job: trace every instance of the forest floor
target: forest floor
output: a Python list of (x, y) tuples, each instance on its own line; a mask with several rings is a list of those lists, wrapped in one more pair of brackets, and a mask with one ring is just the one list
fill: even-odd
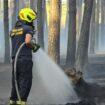
[[(11, 64), (0, 64), (0, 105), (9, 105), (7, 104), (9, 99), (11, 87), (11, 75), (12, 71), (11, 70)], [(105, 65), (103, 64), (89, 64), (87, 65), (87, 69), (88, 70), (84, 71), (84, 77), (86, 80), (87, 81), (97, 83), (103, 86), (105, 86)], [(105, 105), (105, 103), (101, 104), (99, 105)]]

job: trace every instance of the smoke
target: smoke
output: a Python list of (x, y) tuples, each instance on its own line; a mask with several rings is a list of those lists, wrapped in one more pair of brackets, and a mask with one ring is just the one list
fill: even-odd
[(70, 81), (64, 73), (62, 69), (50, 59), (46, 53), (41, 49), (39, 49), (38, 52), (34, 53), (33, 56), (33, 85), (31, 91), (30, 98), (30, 102), (35, 102), (31, 104), (64, 104), (69, 102), (73, 103), (72, 102), (76, 103), (75, 102), (79, 101), (79, 100), (74, 90), (73, 91), (73, 87)]

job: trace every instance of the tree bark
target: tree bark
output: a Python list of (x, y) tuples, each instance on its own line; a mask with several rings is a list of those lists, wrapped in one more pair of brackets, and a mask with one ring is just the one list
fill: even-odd
[(68, 64), (70, 68), (74, 67), (75, 60), (75, 56), (76, 44), (76, 0), (69, 0), (69, 18), (68, 22), (69, 20), (68, 28), (69, 26), (68, 31), (68, 38), (67, 53), (66, 64), (68, 67)]
[(9, 15), (8, 10), (8, 0), (4, 0), (4, 28), (5, 42), (5, 63), (9, 63), (10, 61), (10, 49), (9, 36), (9, 24), (8, 13)]
[(84, 13), (82, 25), (81, 29), (80, 36), (79, 40), (78, 45), (76, 56), (76, 58), (75, 67), (77, 71), (83, 71), (83, 66), (84, 68), (85, 61), (88, 55), (88, 49), (89, 37), (90, 23), (92, 13), (93, 1), (94, 0), (85, 0), (85, 4)]
[(49, 23), (49, 29), (48, 44), (48, 53), (53, 60), (57, 63), (59, 63), (60, 56), (59, 52), (60, 54), (60, 0), (50, 0), (50, 8)]
[(44, 27), (44, 13), (43, 15), (44, 10), (43, 5), (42, 6), (43, 2), (45, 2), (45, 0), (43, 1), (44, 0), (38, 0), (37, 3), (37, 10), (38, 14), (37, 17), (38, 15), (37, 19), (37, 23), (38, 35), (38, 43), (44, 50), (44, 29), (43, 31)]

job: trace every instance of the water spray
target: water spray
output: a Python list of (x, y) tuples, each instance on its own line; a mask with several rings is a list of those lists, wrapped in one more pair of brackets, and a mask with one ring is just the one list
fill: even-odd
[(33, 84), (31, 90), (29, 99), (29, 103), (34, 104), (40, 105), (44, 104), (45, 105), (58, 104), (75, 103), (79, 101), (80, 100), (78, 96), (76, 94), (73, 88), (73, 86), (71, 80), (67, 78), (67, 77), (62, 69), (47, 55), (45, 51), (42, 51), (44, 50), (40, 48), (36, 53), (33, 53)]
[(18, 56), (21, 50), (25, 44), (25, 42), (23, 42), (20, 46), (18, 50), (17, 51), (14, 62), (14, 79), (16, 91), (18, 98), (21, 104), (22, 105), (22, 101), (20, 95), (18, 86), (17, 81), (16, 68), (17, 64)]
[[(39, 51), (37, 53), (33, 54), (33, 61), (34, 59), (36, 60), (32, 63), (34, 64), (33, 67), (34, 71), (33, 72), (34, 76), (33, 81), (33, 86), (35, 86), (36, 87), (32, 88), (32, 95), (31, 99), (34, 100), (30, 102), (34, 102), (34, 104), (65, 104), (67, 102), (74, 103), (79, 101), (80, 100), (73, 89), (72, 85), (69, 80), (64, 73), (58, 66), (58, 65), (54, 63), (42, 49), (39, 49)], [(19, 91), (18, 85), (17, 83), (16, 68), (18, 57), (19, 54), (21, 50), (25, 44), (25, 42), (21, 44), (16, 54), (15, 60), (14, 63), (14, 78), (16, 90), (18, 98), (21, 104), (22, 105), (22, 102), (21, 97)], [(31, 94), (30, 95), (31, 97)]]

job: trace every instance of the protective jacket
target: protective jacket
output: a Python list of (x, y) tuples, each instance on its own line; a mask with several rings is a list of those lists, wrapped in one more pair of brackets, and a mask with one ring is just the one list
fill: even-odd
[[(14, 59), (17, 51), (19, 47), (25, 40), (26, 33), (27, 34), (31, 34), (33, 37), (34, 32), (34, 28), (32, 24), (25, 24), (27, 23), (21, 20), (18, 20), (15, 26), (16, 27), (12, 29), (10, 34), (12, 42), (12, 59)], [(19, 54), (19, 58), (24, 58), (24, 59), (28, 58), (31, 59), (32, 57), (32, 51), (30, 50), (32, 50), (29, 46), (25, 45), (22, 49)]]

